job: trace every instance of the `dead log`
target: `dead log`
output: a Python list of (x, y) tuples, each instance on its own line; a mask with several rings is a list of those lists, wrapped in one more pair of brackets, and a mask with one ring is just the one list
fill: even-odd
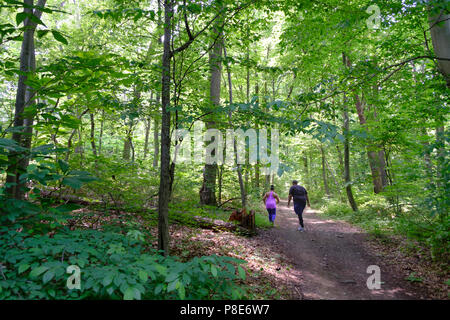
[(64, 203), (69, 203), (81, 205), (85, 206), (98, 205), (105, 204), (101, 201), (88, 201), (80, 198), (74, 195), (70, 195), (66, 194), (66, 195), (53, 193), (53, 191), (41, 190), (40, 195), (43, 198), (51, 199), (56, 199), (66, 202)]
[(193, 218), (196, 222), (201, 228), (216, 230), (220, 231), (218, 230), (234, 231), (239, 227), (235, 224), (230, 222), (226, 222), (222, 220), (215, 220), (211, 218), (198, 216), (194, 216)]
[(222, 232), (227, 231), (232, 232), (236, 232), (243, 235), (250, 236), (255, 234), (256, 232), (243, 227), (243, 226), (230, 222), (226, 222), (222, 220), (216, 220), (206, 217), (194, 216), (193, 218), (197, 224), (200, 228), (213, 230), (215, 232)]

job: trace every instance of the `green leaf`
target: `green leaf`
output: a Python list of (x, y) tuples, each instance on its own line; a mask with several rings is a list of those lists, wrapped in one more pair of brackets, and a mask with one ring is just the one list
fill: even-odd
[(213, 265), (211, 265), (211, 272), (214, 277), (217, 277), (217, 268)]
[(30, 265), (28, 264), (23, 264), (21, 265), (20, 265), (18, 269), (18, 273), (20, 274), (29, 269), (30, 267)]
[(42, 20), (38, 18), (38, 17), (33, 14), (30, 14), (29, 16), (31, 21), (32, 21), (37, 24), (39, 24), (45, 26), (46, 26), (42, 21)]
[(146, 271), (142, 270), (140, 270), (139, 273), (139, 278), (140, 278), (142, 282), (146, 282), (148, 279), (148, 275)]
[(114, 273), (112, 272), (110, 272), (106, 274), (105, 278), (103, 278), (102, 283), (105, 287), (112, 283), (114, 277)]
[(177, 287), (179, 282), (180, 281), (176, 280), (170, 283), (169, 284), (167, 288), (167, 292), (169, 292), (174, 291)]
[(245, 280), (246, 276), (245, 271), (241, 266), (238, 266), (238, 271), (239, 275), (242, 280)]
[(128, 287), (125, 291), (123, 300), (131, 300), (135, 299), (137, 300), (141, 300), (141, 291), (134, 287)]
[(69, 165), (66, 161), (62, 160), (58, 160), (58, 165), (60, 169), (61, 169), (63, 173), (66, 173), (69, 169)]
[(164, 285), (162, 284), (158, 284), (155, 288), (154, 292), (156, 296), (157, 295), (162, 291)]
[(55, 275), (55, 274), (54, 270), (50, 269), (52, 270), (49, 270), (44, 274), (43, 279), (44, 284), (50, 281)]
[(179, 275), (179, 274), (175, 272), (173, 273), (172, 273), (167, 276), (165, 281), (167, 282), (171, 282), (177, 279)]
[(135, 288), (134, 289), (134, 298), (137, 300), (141, 300), (141, 293), (139, 289)]
[(82, 187), (83, 183), (79, 180), (75, 178), (71, 177), (67, 177), (63, 179), (62, 183), (67, 186), (68, 186), (74, 189), (80, 189)]
[(42, 38), (50, 32), (51, 31), (47, 29), (45, 30), (37, 30), (37, 36), (40, 40)]
[(19, 25), (27, 18), (29, 14), (25, 12), (21, 12), (17, 14), (16, 15), (16, 24)]
[(81, 206), (74, 204), (66, 204), (59, 206), (55, 208), (54, 208), (57, 213), (68, 213), (81, 208)]
[(132, 300), (134, 299), (135, 291), (134, 293), (134, 288), (132, 287), (128, 287), (125, 292), (124, 295), (123, 299), (126, 300)]
[(36, 277), (40, 275), (49, 269), (49, 268), (45, 266), (42, 266), (35, 268), (30, 272), (30, 276), (32, 277)]
[(158, 264), (153, 267), (162, 275), (165, 276), (167, 275), (167, 271), (166, 267), (165, 267), (161, 265)]
[(178, 293), (181, 300), (184, 300), (185, 296), (185, 289), (184, 285), (180, 283), (179, 287), (178, 288)]
[(68, 41), (66, 39), (60, 32), (54, 30), (50, 31), (52, 32), (54, 39), (66, 45), (68, 45)]

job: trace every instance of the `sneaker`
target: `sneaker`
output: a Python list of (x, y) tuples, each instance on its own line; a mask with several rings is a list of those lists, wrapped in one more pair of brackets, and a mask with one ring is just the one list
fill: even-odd
[(300, 227), (297, 229), (297, 230), (301, 232), (304, 232), (305, 231), (304, 228)]

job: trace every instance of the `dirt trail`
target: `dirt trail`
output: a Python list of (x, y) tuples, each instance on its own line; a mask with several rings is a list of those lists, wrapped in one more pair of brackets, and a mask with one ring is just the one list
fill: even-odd
[[(353, 299), (357, 300), (364, 299), (420, 299), (411, 286), (402, 276), (390, 273), (384, 262), (377, 256), (368, 252), (364, 245), (367, 235), (360, 230), (346, 223), (319, 218), (313, 210), (304, 210), (304, 221), (306, 232), (296, 231), (299, 224), (297, 216), (293, 211), (293, 207), (287, 208), (287, 201), (282, 201), (278, 206), (275, 227), (269, 231), (274, 240), (279, 244), (284, 252), (294, 263), (294, 268), (301, 272), (303, 278), (300, 299)], [(381, 269), (381, 280), (382, 284), (380, 290), (368, 290), (366, 283), (369, 275), (366, 271), (369, 265), (378, 265)]]

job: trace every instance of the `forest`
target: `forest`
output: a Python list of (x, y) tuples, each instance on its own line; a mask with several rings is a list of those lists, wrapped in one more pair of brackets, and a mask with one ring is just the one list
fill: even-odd
[[(450, 296), (450, 208), (449, 119), (450, 93), (450, 0), (71, 0), (0, 0), (0, 300), (275, 300), (330, 299), (419, 299), (448, 300)], [(299, 224), (298, 197), (290, 204), (294, 180), (307, 191), (308, 205)], [(382, 272), (372, 289), (368, 278), (372, 269)], [(267, 197), (277, 203), (276, 216), (271, 221)]]

